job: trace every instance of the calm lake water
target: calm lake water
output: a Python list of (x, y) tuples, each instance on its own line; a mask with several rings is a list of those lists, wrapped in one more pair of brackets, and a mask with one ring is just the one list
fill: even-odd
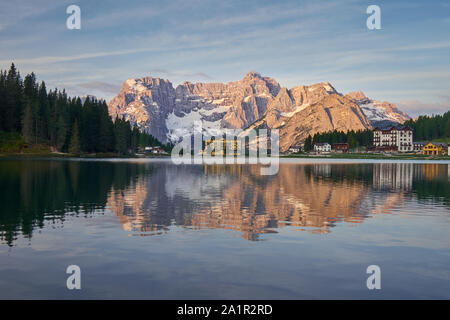
[[(450, 298), (450, 166), (446, 163), (327, 163), (323, 162), (297, 163), (290, 161), (281, 164), (277, 176), (261, 176), (258, 165), (174, 165), (169, 161), (80, 161), (58, 160), (0, 160), (0, 298), (51, 298), (222, 299), (276, 299), (357, 298), (368, 299), (389, 298)], [(81, 267), (82, 290), (67, 290), (66, 285), (66, 267), (73, 264)], [(366, 267), (377, 264), (381, 269), (381, 290), (368, 290)]]

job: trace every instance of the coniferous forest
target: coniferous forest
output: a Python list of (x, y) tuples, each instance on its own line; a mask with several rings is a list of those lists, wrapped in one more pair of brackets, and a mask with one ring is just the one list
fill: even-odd
[(118, 118), (113, 120), (109, 115), (107, 105), (104, 100), (95, 100), (87, 98), (84, 102), (78, 97), (72, 98), (67, 96), (65, 90), (54, 89), (48, 91), (44, 81), (38, 82), (34, 73), (29, 74), (23, 79), (13, 63), (8, 71), (0, 70), (0, 152), (21, 150), (37, 146), (49, 148), (54, 151), (69, 153), (75, 155), (95, 153), (114, 153), (118, 155), (124, 155), (136, 152), (139, 147), (163, 145), (151, 135), (141, 132), (138, 128), (131, 126), (130, 122)]
[(450, 111), (448, 111), (442, 115), (424, 116), (419, 116), (417, 119), (405, 121), (404, 125), (408, 126), (414, 130), (414, 139), (417, 141), (428, 141), (436, 139), (443, 139), (450, 138)]

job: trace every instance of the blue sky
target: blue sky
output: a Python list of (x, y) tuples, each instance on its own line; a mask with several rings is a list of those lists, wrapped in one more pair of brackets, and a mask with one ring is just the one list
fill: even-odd
[[(126, 79), (147, 76), (167, 78), (176, 85), (184, 81), (223, 82), (239, 80), (251, 69), (272, 77), (289, 88), (328, 80), (341, 93), (360, 90), (373, 99), (393, 102), (412, 115), (450, 111), (450, 1), (357, 1), (353, 0), (307, 1), (264, 1), (260, 0), (218, 1), (209, 0), (135, 1), (87, 1), (45, 0), (35, 1), (17, 0), (0, 2), (0, 69), (7, 69), (13, 60), (23, 74), (33, 71), (51, 87), (65, 88), (72, 95), (92, 94), (108, 99), (112, 98)], [(366, 8), (373, 3), (381, 8), (381, 30), (368, 30), (366, 26)], [(81, 30), (66, 29), (66, 9), (71, 3), (81, 7)]]

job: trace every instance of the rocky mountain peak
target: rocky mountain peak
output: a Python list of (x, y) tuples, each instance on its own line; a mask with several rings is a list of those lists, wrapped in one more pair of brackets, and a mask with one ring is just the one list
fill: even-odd
[(249, 80), (257, 78), (258, 79), (262, 79), (262, 78), (261, 74), (256, 72), (252, 70), (247, 73), (243, 79), (244, 80)]
[(356, 91), (348, 93), (344, 96), (351, 100), (358, 101), (364, 100), (367, 99), (366, 95), (361, 91)]
[(126, 86), (132, 90), (136, 92), (142, 92), (147, 90), (151, 90), (153, 88), (161, 87), (169, 89), (173, 89), (172, 83), (170, 81), (160, 78), (147, 77), (143, 77), (141, 78), (133, 79), (129, 79), (125, 81), (124, 86)]
[(316, 87), (320, 87), (323, 88), (326, 92), (330, 94), (337, 93), (337, 92), (333, 86), (328, 82), (322, 82), (315, 85), (310, 86), (314, 88)]
[(331, 130), (356, 130), (369, 128), (381, 119), (402, 123), (408, 116), (391, 104), (370, 100), (361, 92), (352, 92), (344, 96), (340, 93), (328, 82), (322, 82), (307, 86), (298, 86), (291, 89), (283, 87), (273, 78), (265, 77), (254, 71), (249, 71), (242, 80), (226, 83), (197, 83), (185, 82), (174, 88), (169, 80), (159, 78), (147, 77), (126, 80), (117, 96), (108, 105), (110, 114), (114, 118), (118, 116), (125, 118), (142, 130), (153, 135), (162, 142), (176, 142), (186, 134), (191, 134), (196, 130), (195, 123), (201, 122), (203, 130), (210, 134), (215, 134), (226, 128), (239, 129), (265, 126), (270, 129), (280, 128), (282, 150), (286, 150), (290, 145), (299, 143), (309, 134)]

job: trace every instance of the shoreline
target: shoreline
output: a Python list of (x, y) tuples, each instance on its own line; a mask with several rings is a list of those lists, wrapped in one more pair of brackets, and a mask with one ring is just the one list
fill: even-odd
[(380, 160), (408, 160), (427, 161), (431, 160), (436, 161), (446, 161), (450, 160), (450, 156), (428, 156), (416, 154), (398, 154), (386, 155), (378, 154), (356, 153), (350, 154), (336, 154), (314, 155), (281, 155), (280, 158), (299, 159), (343, 159)]
[[(319, 156), (318, 155), (288, 156), (283, 155), (278, 158), (279, 163), (291, 164), (328, 163), (335, 163), (339, 164), (354, 163), (400, 163), (445, 164), (450, 164), (450, 156), (440, 157), (388, 156), (369, 157), (371, 156), (359, 157), (356, 155), (346, 157), (341, 155), (337, 156), (333, 155)], [(52, 154), (0, 154), (0, 160), (56, 160), (79, 161), (100, 161), (123, 162), (161, 162), (172, 161), (170, 155), (165, 155), (142, 157), (122, 156), (124, 157), (112, 156), (98, 156), (76, 157), (66, 154)], [(226, 163), (213, 163), (214, 158), (209, 158), (199, 164), (208, 164), (227, 165)], [(250, 158), (245, 158), (247, 165)], [(256, 164), (261, 165), (256, 157)], [(236, 163), (228, 165), (237, 165)], [(190, 163), (184, 163), (185, 165)]]
[[(450, 155), (438, 156), (429, 156), (418, 154), (386, 154), (364, 153), (331, 153), (327, 154), (280, 154), (279, 159), (340, 159), (383, 160), (410, 160), (427, 161), (431, 160), (436, 161), (446, 161), (450, 160)], [(143, 159), (166, 158), (171, 158), (171, 154), (165, 154), (131, 155), (124, 155), (120, 156), (113, 153), (86, 154), (81, 156), (75, 156), (69, 153), (53, 152), (39, 152), (31, 153), (0, 153), (0, 158), (59, 158), (82, 159)]]

